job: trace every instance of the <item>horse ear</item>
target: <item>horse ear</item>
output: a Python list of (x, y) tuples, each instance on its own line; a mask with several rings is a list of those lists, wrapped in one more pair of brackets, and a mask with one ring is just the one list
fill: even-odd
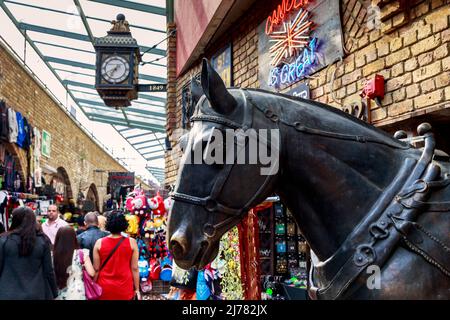
[(203, 94), (203, 92), (202, 88), (199, 84), (195, 77), (192, 77), (191, 82), (191, 88), (190, 86), (192, 99), (194, 102), (195, 100), (195, 104), (197, 103)]
[(201, 82), (202, 88), (212, 107), (216, 112), (223, 114), (229, 114), (234, 111), (237, 105), (236, 101), (226, 88), (224, 83), (220, 77), (214, 69), (210, 64), (207, 59), (204, 58), (202, 67)]

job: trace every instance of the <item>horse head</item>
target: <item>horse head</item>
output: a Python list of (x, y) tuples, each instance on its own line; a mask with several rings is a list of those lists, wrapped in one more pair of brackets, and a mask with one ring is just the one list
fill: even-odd
[(250, 129), (257, 127), (259, 123), (253, 123), (253, 109), (249, 106), (243, 90), (226, 88), (222, 80), (205, 58), (202, 65), (201, 88), (194, 88), (191, 93), (199, 95), (203, 93), (199, 99), (192, 118), (193, 125), (189, 133), (179, 139), (183, 154), (180, 164), (176, 185), (172, 196), (174, 200), (168, 223), (168, 231), (169, 247), (177, 264), (186, 270), (191, 267), (202, 268), (214, 259), (218, 253), (221, 236), (239, 222), (248, 209), (264, 200), (276, 179), (277, 173), (273, 171), (265, 175), (261, 173), (262, 163), (258, 160), (249, 165), (247, 160), (239, 164), (236, 160), (242, 156), (250, 158), (249, 141), (257, 137), (245, 135)]

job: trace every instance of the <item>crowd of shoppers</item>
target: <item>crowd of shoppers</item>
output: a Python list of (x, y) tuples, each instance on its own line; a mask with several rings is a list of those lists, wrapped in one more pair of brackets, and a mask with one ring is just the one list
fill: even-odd
[(99, 300), (123, 300), (142, 299), (139, 292), (138, 249), (137, 242), (124, 233), (129, 225), (122, 212), (118, 211), (109, 212), (107, 218), (96, 212), (91, 212), (84, 215), (85, 230), (77, 236), (75, 230), (60, 218), (60, 214), (57, 206), (51, 205), (48, 211), (48, 220), (41, 225), (37, 222), (35, 214), (30, 208), (24, 207), (15, 208), (12, 213), (12, 222), (8, 232), (0, 231), (0, 300), (22, 300), (26, 299), (39, 300), (86, 300), (83, 270), (101, 286), (102, 291)]

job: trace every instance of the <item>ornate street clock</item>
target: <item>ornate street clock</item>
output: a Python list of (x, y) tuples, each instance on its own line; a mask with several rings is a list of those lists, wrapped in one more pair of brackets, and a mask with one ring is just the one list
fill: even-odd
[(96, 89), (106, 105), (117, 108), (131, 106), (131, 101), (138, 98), (138, 68), (141, 58), (139, 47), (136, 40), (132, 37), (129, 26), (123, 14), (119, 14), (116, 19), (112, 23), (113, 26), (106, 37), (97, 38), (94, 46), (97, 54), (96, 67)]

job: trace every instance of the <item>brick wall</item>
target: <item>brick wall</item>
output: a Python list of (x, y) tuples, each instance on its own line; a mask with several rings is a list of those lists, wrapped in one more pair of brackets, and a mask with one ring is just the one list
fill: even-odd
[[(358, 0), (341, 0), (341, 17), (346, 55), (344, 59), (335, 63), (306, 79), (310, 86), (312, 99), (340, 108), (349, 103), (361, 99), (359, 95), (363, 87), (364, 81), (379, 73), (386, 79), (386, 95), (382, 102), (382, 108), (372, 103), (371, 120), (374, 125), (384, 127), (423, 114), (450, 107), (450, 30), (449, 26), (450, 12), (450, 0), (418, 0), (406, 1), (411, 5), (410, 10), (401, 10), (401, 1), (380, 0), (373, 3), (380, 3), (380, 24), (373, 28), (367, 23), (371, 17), (369, 10), (370, 1)], [(256, 28), (276, 6), (280, 1), (266, 0), (243, 15), (245, 18), (217, 42), (213, 44), (205, 51), (204, 56), (210, 58), (218, 49), (231, 40), (233, 48), (233, 69), (234, 87), (258, 88), (258, 36)], [(192, 68), (178, 78), (176, 84), (177, 102), (168, 106), (176, 115), (177, 122), (175, 127), (181, 127), (181, 94), (183, 86), (200, 70), (200, 60)], [(180, 151), (175, 149), (166, 159), (166, 185), (175, 183), (177, 169), (176, 160), (180, 155)], [(172, 146), (176, 145), (176, 141), (172, 141)], [(382, 7), (383, 2), (389, 4)]]
[[(450, 10), (449, 1), (409, 1), (411, 7), (408, 20), (407, 13), (402, 12), (389, 18), (381, 24), (380, 29), (368, 30), (366, 23), (358, 24), (358, 17), (367, 15), (364, 9), (357, 0), (344, 0), (342, 3), (344, 36), (348, 55), (340, 62), (327, 69), (315, 74), (317, 78), (310, 81), (312, 93), (311, 98), (338, 107), (358, 99), (365, 79), (369, 79), (377, 73), (383, 75), (386, 80), (386, 95), (382, 102), (381, 108), (373, 104), (371, 115), (372, 123), (377, 126), (384, 126), (422, 114), (449, 107), (450, 93), (447, 87), (450, 83), (450, 58), (449, 49), (450, 35), (449, 24)], [(389, 5), (381, 9), (381, 17), (388, 16), (399, 1), (392, 1)], [(330, 88), (333, 71), (336, 71), (333, 86), (336, 96), (333, 100)], [(356, 20), (347, 13), (349, 10), (358, 15)], [(362, 30), (358, 35), (354, 30)]]
[[(108, 177), (108, 173), (95, 173), (95, 169), (126, 172), (127, 170), (123, 167), (110, 156), (86, 134), (34, 79), (26, 70), (4, 47), (0, 45), (0, 99), (4, 99), (8, 105), (25, 116), (31, 125), (41, 130), (45, 130), (51, 134), (51, 158), (44, 157), (41, 158), (41, 167), (46, 165), (56, 168), (63, 167), (67, 173), (74, 198), (81, 189), (86, 197), (90, 184), (95, 184), (98, 192), (100, 207), (101, 208), (106, 191), (106, 186)], [(12, 143), (8, 148), (18, 156), (22, 170), (26, 172), (26, 152)]]

